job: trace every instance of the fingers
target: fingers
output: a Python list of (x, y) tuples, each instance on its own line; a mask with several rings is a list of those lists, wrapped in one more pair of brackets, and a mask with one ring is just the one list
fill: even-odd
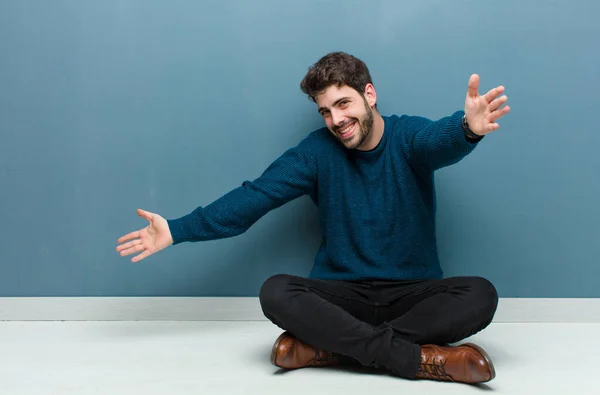
[(469, 80), (468, 87), (468, 95), (472, 97), (476, 97), (478, 95), (479, 81), (480, 80), (478, 75), (476, 74), (472, 74)]
[[(132, 232), (121, 237), (117, 240), (118, 243), (122, 243), (129, 240), (139, 239), (141, 235), (141, 232), (144, 229)], [(154, 219), (154, 214), (146, 211), (144, 210), (138, 209), (137, 214), (141, 217), (151, 221)], [(122, 246), (117, 247), (117, 251), (118, 251), (123, 248), (127, 248), (127, 244)]]
[(135, 239), (140, 237), (140, 232), (139, 230), (130, 233), (118, 239), (118, 243), (122, 243), (129, 240)]
[(121, 251), (120, 254), (121, 256), (125, 256), (130, 255), (137, 252), (143, 251), (145, 250), (144, 246), (140, 243), (140, 244), (133, 245), (130, 247)]
[[(116, 247), (116, 251), (120, 253), (121, 256), (126, 256), (142, 251), (142, 253), (136, 256), (131, 259), (132, 262), (137, 262), (152, 254), (151, 252), (144, 247), (141, 238), (143, 229), (132, 232), (123, 236), (118, 239), (118, 243), (122, 243), (129, 241)], [(154, 220), (155, 214), (149, 212), (141, 209), (137, 209), (137, 214), (141, 217), (146, 219), (151, 222)]]
[(505, 95), (500, 97), (496, 97), (504, 91), (504, 86), (500, 86), (489, 91), (485, 96), (486, 101), (489, 101), (489, 105), (488, 108), (490, 113), (487, 120), (491, 123), (487, 126), (490, 131), (498, 129), (499, 125), (494, 122), (511, 111), (509, 106), (500, 107), (507, 103), (508, 97)]
[(491, 112), (489, 116), (489, 120), (490, 122), (494, 122), (501, 117), (509, 113), (510, 112), (510, 108), (509, 106), (505, 106), (495, 111)]
[(490, 103), (498, 96), (503, 93), (505, 89), (504, 86), (499, 86), (493, 89), (492, 89), (483, 96), (488, 103)]
[(150, 255), (151, 255), (151, 252), (147, 250), (144, 251), (144, 252), (136, 256), (131, 259), (131, 262), (135, 263), (143, 259), (144, 259)]
[(500, 97), (495, 99), (490, 103), (488, 107), (491, 113), (497, 109), (504, 104), (505, 104), (508, 99), (506, 95), (504, 95)]
[[(117, 246), (116, 250), (117, 252), (121, 252), (129, 249), (138, 245), (142, 244), (142, 240), (138, 239), (133, 241)], [(122, 253), (121, 253), (121, 255), (126, 255)]]
[[(135, 263), (147, 257), (153, 253), (146, 249), (140, 239), (138, 239), (119, 246), (116, 249), (118, 253), (119, 251), (121, 256), (127, 256), (139, 252), (143, 252), (130, 260)], [(134, 232), (130, 234), (139, 233), (140, 232)]]
[(497, 123), (490, 123), (486, 125), (486, 127), (488, 132), (491, 132), (498, 129), (499, 128), (499, 124)]

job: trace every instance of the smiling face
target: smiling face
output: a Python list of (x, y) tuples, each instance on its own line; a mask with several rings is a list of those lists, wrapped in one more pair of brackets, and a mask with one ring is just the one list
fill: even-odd
[(336, 85), (331, 85), (327, 89), (315, 97), (319, 112), (324, 119), (327, 127), (340, 142), (348, 149), (360, 149), (368, 146), (373, 136), (373, 108), (376, 98), (374, 89), (372, 84), (367, 84), (364, 95), (359, 94), (356, 90), (346, 85), (339, 87)]

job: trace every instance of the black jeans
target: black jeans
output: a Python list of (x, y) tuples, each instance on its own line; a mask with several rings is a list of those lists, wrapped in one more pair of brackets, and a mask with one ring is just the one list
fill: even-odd
[(395, 375), (406, 378), (414, 378), (420, 365), (420, 345), (453, 343), (477, 333), (491, 323), (497, 307), (498, 297), (495, 287), (486, 279), (479, 277), (453, 277), (440, 280), (404, 281), (373, 280), (367, 281), (339, 281), (311, 279), (281, 274), (268, 278), (261, 287), (259, 298), (264, 315), (282, 329), (287, 330), (300, 340), (315, 347), (341, 355), (347, 360), (366, 366), (384, 369)]

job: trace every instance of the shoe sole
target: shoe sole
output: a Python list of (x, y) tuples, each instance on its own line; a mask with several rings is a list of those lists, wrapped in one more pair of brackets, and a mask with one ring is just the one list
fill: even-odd
[(272, 364), (276, 366), (277, 366), (275, 362), (277, 353), (277, 350), (280, 343), (285, 337), (290, 336), (290, 335), (287, 331), (283, 333), (282, 333), (276, 340), (272, 348), (272, 350), (270, 358)]
[(486, 351), (485, 351), (480, 347), (475, 344), (471, 343), (464, 343), (466, 344), (461, 344), (461, 346), (465, 346), (474, 349), (480, 353), (484, 358), (490, 369), (490, 378), (483, 382), (487, 382), (490, 381), (495, 378), (496, 374), (495, 372), (495, 368), (491, 359), (487, 353)]

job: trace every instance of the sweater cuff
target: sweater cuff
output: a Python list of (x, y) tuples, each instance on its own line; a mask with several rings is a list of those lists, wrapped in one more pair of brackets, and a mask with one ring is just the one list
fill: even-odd
[(173, 240), (173, 245), (179, 244), (187, 239), (189, 239), (189, 235), (187, 235), (185, 230), (186, 226), (185, 225), (188, 215), (180, 218), (174, 219), (167, 219), (167, 223)]

